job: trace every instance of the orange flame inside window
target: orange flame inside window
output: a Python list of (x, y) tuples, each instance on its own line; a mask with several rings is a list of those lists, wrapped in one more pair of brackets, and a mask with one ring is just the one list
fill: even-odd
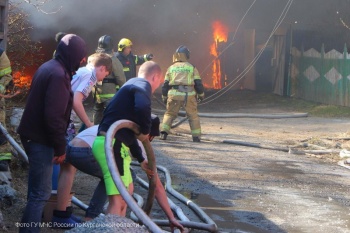
[(220, 89), (222, 88), (221, 79), (221, 63), (219, 58), (220, 52), (218, 45), (223, 42), (227, 42), (228, 32), (228, 28), (219, 21), (214, 21), (212, 24), (213, 34), (213, 38), (214, 42), (211, 44), (210, 49), (210, 54), (214, 56), (214, 60), (212, 64), (212, 75), (213, 79), (212, 83), (214, 89)]

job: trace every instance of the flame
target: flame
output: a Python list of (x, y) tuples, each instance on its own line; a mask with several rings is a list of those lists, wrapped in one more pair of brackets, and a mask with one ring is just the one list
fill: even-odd
[(222, 88), (221, 81), (221, 63), (219, 58), (220, 52), (218, 48), (218, 45), (223, 42), (227, 42), (228, 32), (228, 28), (219, 21), (214, 21), (212, 24), (213, 34), (213, 38), (214, 42), (211, 44), (210, 49), (210, 54), (214, 56), (214, 60), (212, 66), (212, 75), (213, 79), (212, 83), (214, 89), (218, 89)]
[(13, 75), (13, 80), (15, 87), (18, 87), (20, 89), (29, 89), (30, 85), (31, 85), (32, 77), (29, 75), (27, 75), (17, 71), (18, 72), (13, 72), (12, 77)]

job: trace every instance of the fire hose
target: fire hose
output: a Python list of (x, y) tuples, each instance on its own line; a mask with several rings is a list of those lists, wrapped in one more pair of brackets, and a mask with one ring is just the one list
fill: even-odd
[(4, 135), (8, 141), (21, 156), (26, 163), (29, 163), (28, 158), (25, 152), (20, 146), (12, 137), (8, 132), (4, 126), (0, 123), (0, 127), (1, 131)]
[[(171, 210), (176, 212), (180, 219), (188, 219), (183, 213), (181, 209), (177, 206), (168, 198), (168, 200)], [(170, 225), (169, 221), (165, 220), (152, 219), (152, 221), (156, 223), (159, 226), (164, 226), (169, 227)], [(136, 200), (141, 209), (144, 203), (143, 198), (139, 195), (135, 193), (134, 192), (133, 196), (135, 200)], [(133, 221), (138, 222), (140, 221), (132, 211), (130, 213), (130, 217)], [(135, 179), (143, 186), (148, 187), (148, 183), (143, 180), (139, 181), (140, 178), (138, 177)], [(179, 230), (177, 229), (173, 232), (179, 232)], [(168, 232), (166, 231), (164, 231), (164, 233)], [(180, 221), (179, 221), (180, 223), (182, 222)], [(180, 209), (179, 211), (177, 210)]]
[(166, 190), (173, 196), (185, 204), (195, 212), (200, 219), (206, 223), (205, 225), (205, 229), (211, 232), (217, 232), (217, 226), (213, 220), (200, 208), (193, 202), (182, 195), (178, 192), (172, 188), (170, 175), (168, 171), (165, 167), (161, 166), (157, 166), (157, 168), (163, 172), (164, 172), (166, 179)]
[[(133, 198), (129, 193), (125, 187), (121, 179), (116, 163), (114, 156), (113, 149), (113, 139), (116, 132), (122, 128), (127, 128), (132, 130), (135, 134), (139, 134), (139, 130), (137, 124), (131, 121), (125, 120), (119, 120), (111, 125), (106, 134), (105, 149), (108, 167), (111, 174), (112, 178), (116, 185), (120, 193), (128, 205), (140, 220), (147, 228), (153, 232), (157, 232), (161, 233), (162, 231), (149, 217), (146, 213), (149, 213), (152, 207), (155, 193), (155, 176), (152, 176), (149, 181), (149, 186), (150, 188), (148, 194), (147, 201), (145, 205), (144, 211), (139, 207)], [(149, 166), (155, 175), (157, 171), (156, 168), (155, 159), (153, 150), (150, 144), (149, 140), (145, 140), (143, 143), (147, 156)]]
[[(166, 168), (158, 165), (157, 169), (165, 173), (166, 181), (166, 190), (173, 196), (188, 206), (192, 210), (195, 212), (195, 213), (204, 223), (190, 221), (183, 213), (182, 209), (176, 205), (168, 197), (168, 201), (171, 208), (181, 220), (180, 223), (185, 227), (201, 230), (205, 230), (209, 232), (217, 232), (217, 226), (211, 218), (199, 207), (194, 203), (183, 196), (172, 188), (170, 174)], [(162, 226), (169, 226), (169, 222), (166, 220), (152, 219), (157, 225)], [(147, 189), (148, 187), (147, 182), (138, 177), (137, 178), (137, 182), (143, 187)], [(131, 213), (131, 217), (135, 222), (138, 219)], [(133, 161), (131, 165), (139, 166), (140, 165)], [(139, 204), (142, 204), (141, 200)]]
[[(296, 113), (286, 114), (282, 113), (270, 114), (261, 114), (241, 113), (217, 113), (219, 114), (211, 113), (198, 113), (199, 118), (200, 117), (209, 118), (258, 118), (271, 119), (292, 118), (296, 118), (307, 117), (309, 113)], [(171, 125), (171, 128), (176, 128), (188, 119), (187, 113), (183, 111), (179, 111), (178, 116), (182, 116), (184, 117), (177, 122), (176, 122)], [(165, 112), (164, 110), (154, 109), (152, 109), (152, 112), (157, 113), (164, 114)]]
[[(167, 198), (169, 204), (171, 208), (181, 220), (185, 221), (189, 221), (189, 220), (183, 212), (181, 208), (175, 205), (171, 199)], [(139, 177), (137, 175), (136, 180), (140, 185), (146, 189), (148, 189), (149, 188), (148, 183)], [(132, 219), (138, 221), (136, 218), (137, 218), (132, 211), (131, 214)], [(141, 202), (138, 201), (139, 207), (141, 204), (141, 206), (143, 205), (143, 201)], [(136, 165), (136, 163), (132, 164), (135, 165)], [(137, 200), (137, 195), (136, 198)]]
[[(233, 144), (243, 146), (259, 148), (264, 149), (274, 150), (286, 152), (290, 152), (290, 148), (286, 147), (281, 147), (268, 145), (264, 145), (259, 143), (255, 143), (247, 142), (239, 140), (227, 139), (218, 139), (201, 136), (201, 140), (206, 141), (210, 141), (220, 143), (229, 144)], [(181, 133), (174, 133), (174, 135), (185, 137), (192, 137), (192, 135)]]
[[(270, 119), (291, 118), (296, 118), (307, 117), (309, 113), (293, 113), (287, 114), (283, 113), (269, 114), (261, 114), (241, 113), (198, 113), (199, 118), (200, 117), (209, 118), (261, 118)], [(152, 109), (152, 112), (159, 113), (165, 113), (165, 111), (163, 110), (156, 109)], [(186, 112), (184, 111), (179, 111), (178, 116), (186, 116)]]

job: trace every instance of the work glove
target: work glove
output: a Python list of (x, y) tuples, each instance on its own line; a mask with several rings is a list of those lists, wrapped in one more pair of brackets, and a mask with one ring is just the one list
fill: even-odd
[(167, 96), (163, 96), (162, 94), (162, 100), (164, 104), (167, 104)]
[(199, 103), (204, 100), (204, 92), (203, 94), (197, 95), (197, 102)]
[(151, 53), (150, 53), (146, 55), (146, 58), (148, 61), (153, 59), (154, 55)]

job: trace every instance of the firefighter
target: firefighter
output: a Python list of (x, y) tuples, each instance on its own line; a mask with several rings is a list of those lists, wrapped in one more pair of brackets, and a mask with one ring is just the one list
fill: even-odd
[[(0, 94), (5, 94), (7, 88), (13, 83), (11, 74), (12, 72), (10, 61), (5, 51), (1, 49), (0, 50)], [(4, 134), (0, 131), (0, 171), (8, 171), (8, 164), (11, 159), (11, 148)], [(6, 129), (6, 110), (5, 99), (4, 97), (0, 97), (0, 122)]]
[(197, 102), (198, 102), (204, 99), (204, 88), (197, 68), (187, 61), (190, 59), (190, 51), (186, 46), (180, 45), (173, 55), (173, 63), (167, 70), (162, 88), (162, 97), (163, 101), (167, 106), (162, 122), (160, 139), (165, 141), (170, 130), (173, 121), (176, 117), (181, 107), (184, 108), (189, 119), (192, 137), (194, 142), (200, 142), (201, 130), (200, 121), (197, 109)]
[(96, 51), (98, 53), (105, 53), (111, 56), (112, 62), (112, 73), (103, 80), (102, 83), (97, 83), (93, 91), (92, 92), (94, 96), (93, 121), (95, 125), (100, 123), (103, 116), (103, 112), (110, 100), (122, 85), (126, 82), (126, 78), (124, 73), (122, 64), (119, 60), (115, 55), (113, 47), (113, 42), (112, 37), (108, 35), (103, 35), (105, 36), (100, 37), (98, 41), (98, 47)]
[(132, 41), (126, 38), (124, 38), (119, 41), (118, 46), (118, 51), (116, 54), (117, 57), (122, 64), (123, 66), (123, 70), (125, 74), (127, 80), (132, 79), (130, 78), (136, 77), (136, 66), (139, 65), (143, 64), (145, 61), (149, 61), (153, 59), (153, 54), (149, 53), (142, 56), (134, 55), (132, 52)]

